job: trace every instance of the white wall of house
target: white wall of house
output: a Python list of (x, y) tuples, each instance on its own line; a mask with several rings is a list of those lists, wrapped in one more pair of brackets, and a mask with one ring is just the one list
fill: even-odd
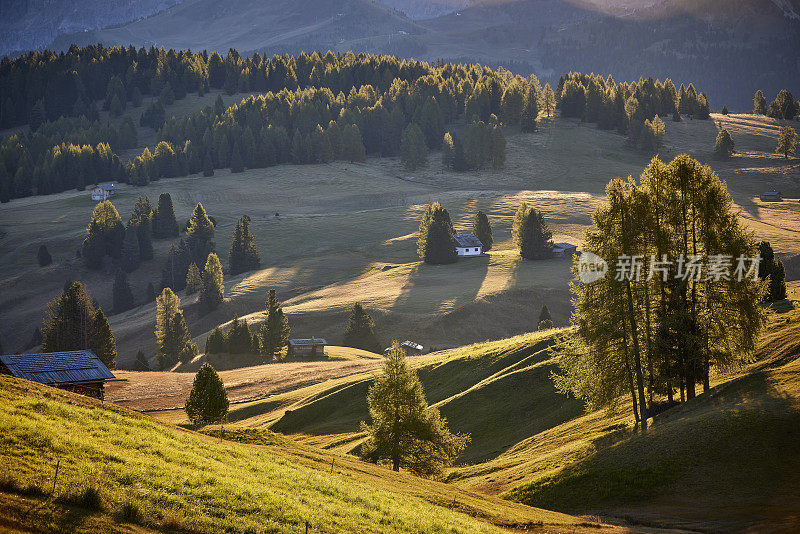
[(482, 247), (456, 247), (458, 257), (459, 256), (478, 256), (482, 254)]
[(92, 190), (92, 200), (99, 201), (103, 201), (109, 199), (109, 192), (101, 188), (97, 187)]

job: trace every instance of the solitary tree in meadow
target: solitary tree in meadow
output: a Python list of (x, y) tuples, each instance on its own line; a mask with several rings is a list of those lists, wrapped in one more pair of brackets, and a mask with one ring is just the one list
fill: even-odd
[(763, 93), (759, 88), (756, 92), (753, 99), (754, 103), (753, 114), (760, 115), (766, 115), (767, 111), (767, 103)]
[(420, 223), (417, 247), (419, 257), (427, 264), (446, 264), (455, 262), (457, 258), (454, 239), (453, 240), (454, 229), (448, 212), (437, 201), (429, 206)]
[(483, 211), (478, 211), (473, 219), (472, 228), (474, 234), (481, 242), (484, 252), (488, 252), (493, 247), (493, 239), (492, 228), (487, 216)]
[(229, 274), (235, 275), (252, 270), (258, 269), (260, 265), (260, 257), (258, 248), (255, 242), (255, 237), (250, 230), (250, 217), (244, 216), (237, 221), (233, 234), (229, 255)]
[(549, 310), (545, 303), (542, 307), (540, 312), (537, 326), (537, 330), (541, 330), (553, 328), (554, 324)]
[(552, 234), (542, 213), (530, 207), (527, 203), (523, 202), (516, 212), (512, 229), (512, 237), (520, 252), (521, 258), (532, 260), (545, 259), (551, 257), (552, 243)]
[(189, 220), (186, 232), (187, 237), (186, 240), (192, 255), (194, 261), (199, 265), (205, 261), (209, 254), (213, 252), (215, 246), (212, 240), (215, 230), (215, 225), (208, 216), (202, 204), (198, 202)]
[(379, 353), (381, 352), (381, 346), (376, 336), (374, 329), (374, 323), (372, 319), (360, 303), (355, 303), (349, 317), (347, 325), (344, 332), (343, 345)]
[(288, 320), (283, 311), (274, 289), (269, 289), (268, 298), (266, 303), (267, 315), (266, 321), (262, 325), (260, 330), (261, 348), (261, 353), (265, 356), (268, 361), (272, 360), (288, 343), (290, 331)]
[(229, 402), (225, 388), (215, 369), (208, 363), (204, 363), (196, 374), (190, 394), (185, 403), (185, 410), (190, 421), (197, 426), (224, 422), (228, 412)]
[(734, 152), (734, 142), (727, 129), (722, 128), (717, 135), (715, 145), (715, 156), (719, 159), (727, 159), (731, 157)]
[(52, 258), (46, 246), (47, 245), (40, 245), (37, 252), (37, 260), (40, 267), (46, 266), (52, 263)]
[(452, 463), (469, 441), (469, 435), (452, 433), (448, 430), (446, 419), (442, 418), (438, 409), (428, 406), (421, 383), (415, 372), (408, 367), (404, 352), (396, 340), (385, 358), (383, 369), (370, 388), (367, 398), (372, 425), (362, 424), (362, 429), (369, 434), (361, 449), (362, 456), (376, 463), (382, 460), (389, 460), (394, 471), (404, 468), (419, 476), (436, 476)]
[(209, 253), (202, 275), (202, 286), (199, 298), (200, 309), (204, 312), (209, 312), (218, 308), (222, 303), (224, 299), (223, 276), (223, 272), (221, 264), (218, 257), (215, 253)]
[(796, 131), (790, 125), (785, 127), (781, 127), (779, 131), (778, 143), (776, 149), (776, 153), (783, 154), (785, 158), (794, 153), (796, 149), (797, 139)]
[(177, 237), (179, 234), (179, 229), (175, 215), (173, 202), (169, 193), (163, 193), (159, 196), (157, 208), (153, 215), (153, 236), (157, 238), (164, 238)]
[(168, 286), (156, 300), (156, 327), (155, 331), (157, 346), (157, 359), (162, 370), (170, 367), (179, 361), (190, 361), (199, 353), (196, 345), (191, 339), (180, 304), (180, 299)]

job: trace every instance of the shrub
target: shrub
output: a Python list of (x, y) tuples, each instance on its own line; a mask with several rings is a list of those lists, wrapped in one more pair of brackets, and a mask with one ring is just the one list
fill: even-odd
[(92, 511), (101, 511), (103, 508), (102, 498), (99, 489), (92, 485), (89, 485), (78, 491), (73, 491), (60, 495), (56, 500), (57, 503), (68, 506), (73, 506)]
[(41, 245), (38, 250), (37, 254), (37, 258), (39, 266), (42, 267), (46, 266), (52, 263), (52, 258), (46, 246), (45, 245)]
[(142, 522), (142, 513), (138, 505), (131, 501), (129, 501), (124, 503), (117, 513), (116, 516), (117, 521), (121, 523), (130, 523), (137, 524)]

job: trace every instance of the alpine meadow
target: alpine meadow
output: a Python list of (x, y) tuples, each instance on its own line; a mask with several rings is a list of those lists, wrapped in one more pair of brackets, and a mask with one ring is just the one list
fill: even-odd
[(800, 531), (800, 105), (800, 3), (796, 0), (329, 0), (145, 0), (137, 2), (75, 0), (69, 5), (13, 2), (0, 7), (0, 397), (0, 531), (14, 533), (500, 533), (787, 533)]

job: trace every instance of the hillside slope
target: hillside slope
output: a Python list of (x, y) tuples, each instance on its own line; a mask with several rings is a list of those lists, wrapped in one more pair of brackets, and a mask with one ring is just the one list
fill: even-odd
[[(264, 434), (259, 446), (235, 443), (161, 424), (123, 409), (29, 382), (0, 376), (0, 458), (6, 469), (0, 480), (0, 530), (69, 530), (77, 532), (130, 531), (138, 524), (145, 528), (175, 531), (245, 531), (298, 532), (308, 520), (313, 532), (501, 532), (500, 527), (543, 528), (549, 531), (597, 531), (597, 526), (566, 515), (535, 509), (466, 491), (296, 445), (275, 435)], [(54, 501), (49, 496), (55, 463), (60, 461)]]

